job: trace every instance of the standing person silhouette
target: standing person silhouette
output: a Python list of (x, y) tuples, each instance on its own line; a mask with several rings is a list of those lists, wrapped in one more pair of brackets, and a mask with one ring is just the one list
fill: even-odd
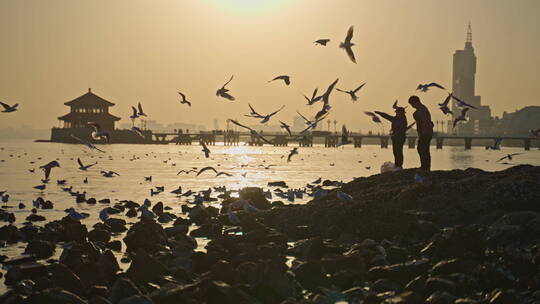
[(392, 116), (386, 113), (379, 111), (374, 112), (391, 122), (391, 134), (392, 146), (394, 157), (394, 164), (396, 168), (403, 169), (403, 146), (406, 138), (407, 124), (407, 119), (405, 115), (405, 107), (394, 106), (396, 116)]
[(433, 136), (433, 129), (434, 125), (431, 119), (430, 113), (426, 106), (422, 104), (418, 96), (413, 95), (408, 100), (409, 104), (416, 110), (413, 114), (417, 126), (418, 138), (417, 150), (420, 158), (421, 164), (420, 170), (421, 169), (425, 171), (430, 171), (431, 167), (430, 147), (430, 143)]

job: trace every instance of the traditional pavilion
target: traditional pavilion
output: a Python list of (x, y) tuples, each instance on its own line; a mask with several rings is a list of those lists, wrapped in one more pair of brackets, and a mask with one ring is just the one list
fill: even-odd
[(109, 107), (114, 106), (114, 103), (108, 101), (92, 93), (91, 88), (89, 88), (87, 93), (70, 101), (63, 103), (70, 107), (70, 113), (57, 118), (63, 122), (63, 128), (88, 128), (88, 123), (91, 122), (98, 123), (103, 130), (114, 130), (114, 122), (121, 119), (109, 113)]

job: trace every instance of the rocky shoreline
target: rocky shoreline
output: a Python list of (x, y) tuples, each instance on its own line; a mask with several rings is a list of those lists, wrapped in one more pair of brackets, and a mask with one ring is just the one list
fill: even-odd
[[(201, 205), (182, 207), (183, 214), (173, 214), (160, 202), (150, 208), (156, 217), (144, 216), (130, 227), (122, 217), (141, 216), (140, 204), (130, 201), (123, 201), (110, 207), (110, 218), (89, 228), (69, 216), (39, 226), (28, 223), (21, 228), (8, 224), (0, 227), (0, 241), (25, 247), (25, 255), (20, 257), (0, 256), (4, 268), (1, 273), (10, 289), (0, 297), (0, 303), (74, 303), (111, 304), (226, 303), (404, 303), (459, 304), (478, 303), (506, 304), (517, 303), (540, 303), (540, 167), (523, 165), (496, 172), (487, 172), (476, 169), (431, 172), (418, 179), (413, 169), (361, 178), (337, 187), (331, 187), (305, 205), (288, 205), (278, 201), (270, 202), (260, 188), (247, 188), (240, 191), (240, 199), (248, 200), (259, 212), (240, 211), (235, 213), (239, 223), (233, 224), (226, 207), (239, 199), (221, 197), (223, 209)], [(197, 251), (197, 237), (209, 239), (204, 252)], [(311, 193), (337, 184), (327, 181), (321, 185), (311, 185)], [(11, 213), (1, 210), (0, 219), (9, 221)], [(119, 263), (131, 263), (126, 271), (122, 271)], [(56, 251), (62, 252), (57, 260), (51, 258)], [(123, 252), (120, 262), (113, 252)], [(123, 242), (111, 239), (121, 235)]]

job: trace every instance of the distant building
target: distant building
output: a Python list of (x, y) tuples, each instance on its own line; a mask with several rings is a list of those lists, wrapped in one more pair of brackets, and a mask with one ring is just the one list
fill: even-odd
[(64, 103), (66, 105), (70, 107), (70, 113), (57, 118), (63, 122), (63, 128), (89, 128), (88, 123), (93, 122), (98, 123), (103, 130), (114, 130), (114, 126), (115, 122), (121, 119), (109, 113), (109, 107), (114, 106), (114, 103), (106, 100), (92, 93), (90, 87), (87, 93), (72, 100)]
[[(452, 132), (461, 135), (486, 135), (491, 132), (493, 120), (491, 117), (491, 110), (489, 106), (485, 106), (481, 104), (481, 97), (475, 95), (475, 79), (477, 58), (472, 45), (472, 34), (471, 25), (469, 24), (465, 46), (464, 50), (456, 50), (453, 56), (453, 76), (452, 91), (454, 95), (468, 103), (478, 108), (477, 110), (469, 110), (467, 114), (469, 120), (465, 123), (460, 123)], [(458, 108), (454, 102), (451, 106), (455, 116), (460, 114), (462, 108)], [(452, 130), (452, 121), (449, 121), (449, 130)]]
[(521, 109), (511, 113), (504, 112), (501, 118), (496, 117), (493, 124), (494, 129), (498, 130), (497, 134), (508, 136), (514, 136), (525, 137), (530, 136), (530, 130), (537, 130), (540, 126), (540, 106), (528, 106)]

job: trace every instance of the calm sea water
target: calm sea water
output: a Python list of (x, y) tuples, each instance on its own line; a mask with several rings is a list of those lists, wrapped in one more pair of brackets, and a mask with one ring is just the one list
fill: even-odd
[[(73, 186), (73, 191), (87, 192), (87, 198), (93, 197), (98, 200), (109, 198), (112, 204), (120, 200), (131, 200), (141, 203), (148, 197), (153, 203), (160, 201), (173, 208), (173, 212), (180, 214), (180, 206), (193, 198), (180, 198), (169, 192), (181, 185), (184, 192), (190, 189), (194, 191), (204, 190), (214, 186), (225, 186), (229, 189), (237, 189), (248, 186), (266, 187), (268, 182), (284, 180), (291, 188), (300, 188), (320, 177), (327, 179), (347, 182), (354, 178), (379, 173), (382, 163), (393, 160), (391, 149), (382, 149), (378, 146), (327, 148), (318, 146), (300, 149), (288, 164), (287, 156), (292, 147), (210, 146), (211, 154), (209, 159), (204, 157), (200, 146), (152, 145), (116, 145), (100, 146), (106, 153), (91, 150), (81, 145), (49, 143), (36, 143), (29, 141), (5, 141), (0, 144), (0, 190), (10, 194), (9, 202), (2, 204), (17, 216), (16, 224), (21, 225), (29, 214), (33, 200), (40, 196), (54, 203), (54, 209), (38, 211), (50, 221), (65, 216), (64, 209), (72, 207), (81, 212), (91, 213), (90, 217), (82, 222), (90, 226), (98, 221), (97, 213), (106, 206), (99, 203), (95, 205), (77, 204), (74, 198), (60, 188)], [(511, 163), (540, 165), (540, 151), (536, 148), (526, 152), (521, 148), (504, 148), (500, 151), (487, 151), (479, 146), (467, 151), (462, 147), (444, 147), (441, 151), (432, 147), (432, 170), (465, 169), (471, 167), (492, 171), (505, 169), (511, 165), (496, 162), (499, 158), (509, 153), (524, 153), (515, 157)], [(44, 173), (37, 167), (57, 159), (61, 166), (52, 170), (50, 182), (44, 191), (37, 190), (32, 187), (40, 184)], [(215, 177), (215, 173), (207, 172), (197, 177), (194, 173), (177, 175), (178, 170), (213, 166), (220, 171), (224, 171), (234, 175)], [(419, 167), (419, 160), (415, 149), (405, 149), (405, 168)], [(24, 248), (21, 244), (1, 249), (9, 255), (19, 254)], [(99, 162), (87, 172), (78, 170), (77, 157), (85, 164)], [(108, 178), (101, 176), (100, 170), (118, 172), (120, 176)], [(149, 190), (158, 186), (166, 187), (164, 192), (152, 197)], [(66, 180), (66, 186), (57, 186), (56, 180)], [(22, 201), (27, 206), (24, 210), (17, 207)], [(152, 182), (145, 181), (144, 176), (152, 176)], [(82, 183), (88, 177), (88, 183)], [(29, 169), (36, 169), (32, 174)], [(36, 225), (44, 225), (43, 221)]]

